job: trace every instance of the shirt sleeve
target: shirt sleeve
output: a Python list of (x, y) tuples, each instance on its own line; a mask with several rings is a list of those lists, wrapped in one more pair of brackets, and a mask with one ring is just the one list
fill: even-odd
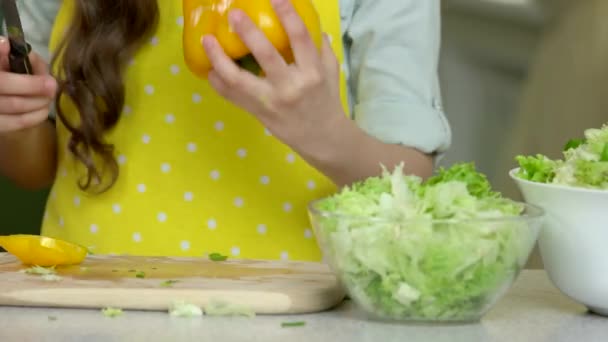
[(352, 114), (358, 125), (369, 134), (384, 142), (398, 144), (415, 148), (425, 153), (442, 155), (451, 145), (451, 130), (442, 109), (438, 75), (438, 65), (440, 45), (440, 0), (353, 0), (352, 5), (352, 17), (345, 30), (346, 48), (351, 98)]
[(23, 0), (17, 2), (20, 13), (24, 33), (28, 42), (32, 47), (33, 51), (40, 55), (48, 62), (50, 61), (49, 41), (55, 18), (58, 12), (62, 2), (61, 0)]

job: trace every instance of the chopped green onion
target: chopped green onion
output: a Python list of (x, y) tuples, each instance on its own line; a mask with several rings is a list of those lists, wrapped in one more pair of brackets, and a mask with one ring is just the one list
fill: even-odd
[(302, 321), (297, 321), (295, 322), (284, 322), (280, 325), (284, 328), (287, 327), (301, 327), (306, 325), (306, 322)]
[(209, 255), (209, 258), (210, 260), (218, 262), (219, 261), (225, 261), (229, 258), (228, 257), (223, 255), (219, 253), (213, 253)]

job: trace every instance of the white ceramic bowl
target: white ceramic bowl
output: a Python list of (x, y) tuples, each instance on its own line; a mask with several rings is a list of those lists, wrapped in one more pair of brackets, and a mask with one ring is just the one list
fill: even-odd
[(541, 256), (549, 277), (558, 289), (566, 295), (587, 307), (590, 311), (608, 317), (608, 191), (596, 190), (533, 182), (521, 179), (516, 176), (518, 169), (510, 170), (510, 175), (520, 190), (526, 202), (542, 207), (546, 212), (546, 217), (538, 239)]

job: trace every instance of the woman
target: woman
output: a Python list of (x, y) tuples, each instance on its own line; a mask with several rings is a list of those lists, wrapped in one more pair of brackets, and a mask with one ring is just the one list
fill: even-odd
[[(183, 62), (181, 37), (183, 24), (181, 1), (124, 0), (110, 3), (104, 0), (44, 1), (21, 2), (28, 36), (36, 51), (43, 51), (48, 44), (55, 58), (53, 77), (48, 76), (41, 58), (34, 53), (35, 77), (0, 73), (0, 157), (1, 171), (23, 187), (39, 187), (53, 184), (41, 233), (88, 245), (95, 253), (124, 253), (142, 255), (197, 255), (218, 252), (249, 258), (316, 260), (321, 259), (306, 214), (306, 203), (360, 179), (378, 174), (382, 163), (390, 168), (404, 161), (407, 173), (430, 176), (434, 159), (446, 150), (450, 141), (449, 127), (440, 108), (436, 73), (439, 44), (439, 1), (393, 0), (315, 1), (324, 30), (333, 40), (326, 39), (322, 51), (311, 48), (311, 40), (289, 1), (273, 1), (273, 6), (291, 40), (296, 62), (288, 66), (242, 11), (231, 12), (233, 27), (258, 60), (267, 77), (256, 77), (239, 69), (227, 56), (213, 36), (202, 40), (214, 67), (207, 82), (193, 76)], [(57, 126), (46, 121), (47, 113), (58, 89)], [(0, 56), (7, 56), (7, 43), (0, 42)]]

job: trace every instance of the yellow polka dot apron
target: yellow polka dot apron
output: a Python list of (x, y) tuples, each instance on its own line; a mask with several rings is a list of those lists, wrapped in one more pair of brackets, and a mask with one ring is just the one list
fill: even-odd
[[(310, 201), (335, 191), (334, 184), (310, 166), (274, 137), (250, 114), (239, 109), (216, 94), (207, 82), (193, 77), (184, 63), (181, 41), (183, 27), (182, 0), (159, 1), (161, 18), (156, 34), (135, 56), (125, 74), (126, 102), (119, 124), (106, 137), (107, 142), (114, 144), (120, 171), (117, 183), (107, 192), (100, 195), (93, 195), (80, 191), (76, 183), (83, 172), (66, 148), (69, 133), (58, 120), (57, 127), (59, 148), (57, 177), (49, 197), (41, 234), (80, 243), (96, 254), (199, 256), (214, 252), (240, 258), (320, 260), (320, 253), (309, 223), (307, 205)], [(322, 18), (323, 29), (332, 37), (335, 51), (341, 62), (343, 57), (340, 35), (339, 1), (314, 0)], [(55, 49), (71, 17), (71, 1), (66, 0), (57, 18), (51, 41), (51, 50)], [(344, 75), (342, 81), (342, 101), (346, 104)]]

